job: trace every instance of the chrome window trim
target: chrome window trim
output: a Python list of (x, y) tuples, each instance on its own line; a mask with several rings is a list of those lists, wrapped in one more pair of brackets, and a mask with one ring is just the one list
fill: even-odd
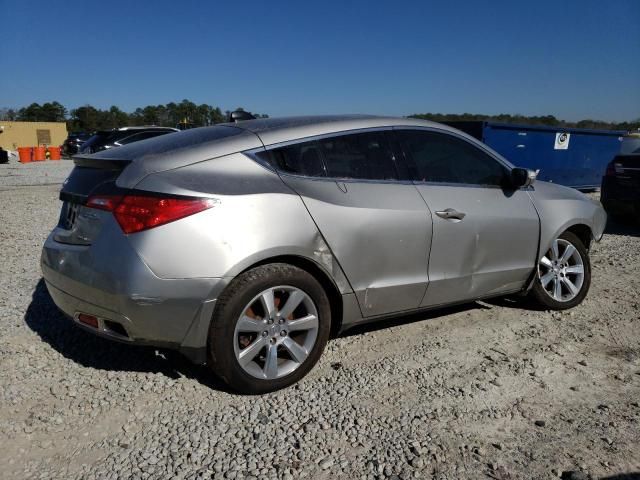
[(419, 185), (445, 187), (477, 188), (496, 189), (511, 191), (535, 191), (534, 185), (531, 185), (526, 187), (522, 187), (507, 189), (505, 187), (497, 185), (472, 184), (458, 183), (449, 183), (451, 182), (444, 183), (423, 181), (414, 181), (413, 184), (417, 186)]
[(329, 138), (354, 134), (365, 133), (380, 131), (391, 131), (393, 126), (384, 126), (382, 127), (371, 127), (355, 129), (345, 130), (300, 138), (272, 144), (266, 145), (264, 147), (267, 151), (291, 145), (319, 140)]
[(380, 184), (392, 184), (413, 185), (413, 182), (409, 180), (393, 180), (371, 179), (357, 179), (351, 178), (329, 177), (316, 177), (300, 175), (284, 172), (278, 172), (279, 175), (292, 177), (306, 180), (319, 181), (327, 181), (335, 183), (357, 183)]
[(419, 185), (451, 187), (474, 188), (504, 189), (504, 187), (498, 185), (484, 184), (472, 184), (464, 183), (444, 182), (422, 181), (414, 181), (413, 184), (415, 185)]

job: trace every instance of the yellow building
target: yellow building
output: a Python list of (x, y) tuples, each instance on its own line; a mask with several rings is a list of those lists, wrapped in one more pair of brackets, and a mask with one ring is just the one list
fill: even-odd
[(5, 121), (0, 121), (0, 147), (6, 150), (17, 150), (18, 147), (43, 146), (60, 146), (67, 137), (67, 130), (65, 122), (27, 122)]

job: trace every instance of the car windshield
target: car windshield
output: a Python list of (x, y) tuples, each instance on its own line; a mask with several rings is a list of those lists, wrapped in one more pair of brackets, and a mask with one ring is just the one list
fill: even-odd
[(109, 143), (111, 135), (118, 132), (106, 131), (98, 131), (85, 142), (82, 146), (82, 151), (86, 153), (90, 153), (98, 151), (103, 149), (105, 145)]
[(86, 133), (70, 133), (68, 136), (68, 140), (84, 140), (88, 139), (91, 135)]

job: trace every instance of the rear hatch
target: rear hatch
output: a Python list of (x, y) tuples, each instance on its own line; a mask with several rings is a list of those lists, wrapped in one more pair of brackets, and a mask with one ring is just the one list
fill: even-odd
[(64, 183), (59, 196), (63, 203), (57, 227), (54, 234), (54, 238), (57, 242), (80, 245), (90, 245), (99, 233), (106, 216), (112, 215), (108, 212), (85, 207), (85, 205), (90, 195), (103, 194), (117, 194), (121, 189), (116, 186), (116, 180), (123, 170), (130, 162), (125, 160), (117, 161), (109, 161), (86, 158), (75, 158), (76, 165), (68, 178)]
[(63, 204), (57, 228), (54, 233), (54, 239), (61, 243), (80, 245), (90, 245), (99, 234), (105, 221), (113, 216), (110, 212), (85, 206), (90, 196), (99, 195), (119, 195), (141, 193), (136, 188), (140, 181), (151, 174), (173, 169), (245, 150), (254, 149), (263, 145), (255, 134), (230, 126), (215, 126), (188, 130), (144, 140), (94, 154), (80, 154), (74, 156), (75, 167), (63, 185), (60, 195)]

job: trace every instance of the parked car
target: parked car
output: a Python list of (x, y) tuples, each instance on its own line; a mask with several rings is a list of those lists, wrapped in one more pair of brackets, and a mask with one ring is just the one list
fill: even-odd
[(63, 143), (61, 147), (61, 151), (63, 155), (67, 156), (71, 156), (76, 154), (79, 150), (83, 143), (91, 137), (91, 134), (82, 132), (77, 132), (73, 133), (70, 133)]
[(98, 131), (82, 144), (79, 150), (80, 153), (94, 153), (108, 149), (118, 147), (139, 141), (148, 139), (179, 131), (178, 129), (168, 127), (148, 126), (137, 126), (133, 127), (124, 127), (108, 130)]
[(607, 212), (612, 216), (624, 221), (635, 221), (640, 223), (640, 132), (626, 136), (623, 140), (620, 153), (608, 165), (602, 181), (601, 192), (601, 200)]
[(43, 245), (41, 264), (46, 284), (55, 303), (82, 328), (115, 340), (178, 349), (196, 363), (206, 363), (235, 390), (250, 393), (269, 392), (299, 381), (318, 360), (330, 335), (362, 323), (453, 304), (517, 293), (528, 294), (545, 309), (568, 309), (582, 302), (590, 286), (591, 272), (588, 253), (591, 242), (601, 238), (607, 217), (601, 205), (576, 190), (535, 180), (535, 172), (516, 167), (477, 140), (450, 127), (422, 120), (351, 116), (251, 120), (193, 129), (90, 155), (75, 156), (76, 166), (60, 192), (63, 203), (60, 222)]

